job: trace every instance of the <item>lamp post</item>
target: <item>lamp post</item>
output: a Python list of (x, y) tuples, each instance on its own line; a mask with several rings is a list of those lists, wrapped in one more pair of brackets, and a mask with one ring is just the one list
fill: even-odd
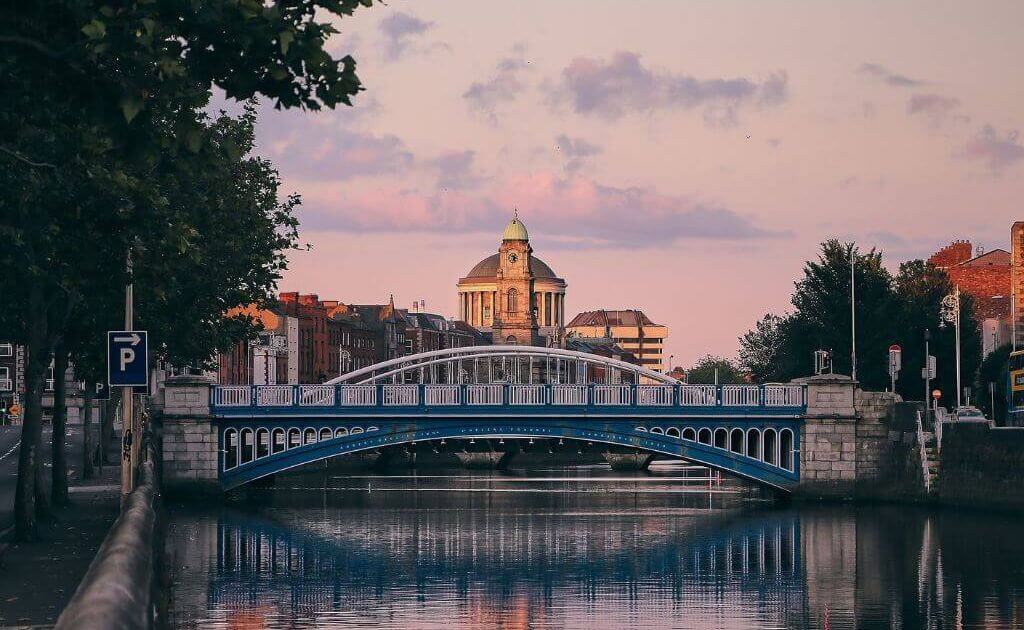
[(850, 267), (851, 313), (851, 378), (855, 383), (857, 379), (856, 340), (855, 290), (855, 268), (856, 256), (854, 246), (851, 244), (850, 253)]
[(954, 292), (944, 297), (941, 304), (943, 321), (953, 324), (955, 330), (956, 392), (957, 407), (961, 407), (961, 361), (960, 357), (961, 347), (960, 322), (960, 293), (958, 285), (956, 285)]

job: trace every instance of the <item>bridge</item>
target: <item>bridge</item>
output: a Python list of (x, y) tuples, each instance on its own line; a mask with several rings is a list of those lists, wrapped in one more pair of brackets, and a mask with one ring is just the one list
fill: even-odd
[(799, 481), (800, 430), (807, 403), (804, 385), (686, 385), (653, 370), (607, 357), (560, 349), (525, 346), (476, 346), (427, 352), (379, 363), (318, 385), (219, 386), (211, 388), (209, 406), (215, 429), (217, 478), (223, 489), (230, 489), (258, 479), (332, 457), (395, 445), (430, 442), (520, 439), (574, 440), (691, 461), (784, 491), (792, 490)]

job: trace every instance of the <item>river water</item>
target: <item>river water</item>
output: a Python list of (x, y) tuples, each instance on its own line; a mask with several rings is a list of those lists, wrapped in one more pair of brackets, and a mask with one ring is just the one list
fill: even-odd
[(664, 465), (648, 473), (619, 473), (600, 466), (507, 473), (444, 471), (389, 475), (328, 473), (280, 478), (274, 487), (252, 488), (243, 502), (207, 510), (177, 506), (172, 511), (166, 542), (171, 585), (170, 625), (177, 628), (286, 629), (327, 628), (733, 628), (1024, 628), (1024, 528), (1018, 516), (894, 506), (817, 506), (777, 507), (752, 490), (680, 465)]

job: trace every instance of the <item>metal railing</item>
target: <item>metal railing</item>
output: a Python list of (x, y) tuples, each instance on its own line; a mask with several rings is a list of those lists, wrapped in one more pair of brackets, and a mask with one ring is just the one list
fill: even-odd
[(698, 408), (723, 407), (776, 409), (804, 409), (806, 395), (803, 385), (697, 385), (511, 384), (434, 385), (404, 384), (373, 385), (361, 384), (345, 385), (238, 385), (216, 386), (211, 389), (210, 404), (216, 408), (265, 407), (270, 408), (293, 407), (325, 408), (346, 407), (441, 406), (546, 406), (587, 406), (694, 407)]

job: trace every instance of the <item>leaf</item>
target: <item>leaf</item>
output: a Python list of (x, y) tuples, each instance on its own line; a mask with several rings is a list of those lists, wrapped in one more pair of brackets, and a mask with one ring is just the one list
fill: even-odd
[(143, 106), (143, 102), (140, 98), (133, 96), (124, 96), (119, 103), (126, 122), (131, 123), (132, 121), (141, 110)]
[(86, 35), (89, 39), (94, 40), (102, 39), (106, 34), (106, 29), (105, 25), (101, 20), (94, 19), (82, 27), (81, 32)]
[(294, 39), (294, 33), (289, 30), (285, 30), (287, 31), (282, 31), (279, 35), (280, 46), (282, 54), (287, 54), (289, 48), (291, 43)]

